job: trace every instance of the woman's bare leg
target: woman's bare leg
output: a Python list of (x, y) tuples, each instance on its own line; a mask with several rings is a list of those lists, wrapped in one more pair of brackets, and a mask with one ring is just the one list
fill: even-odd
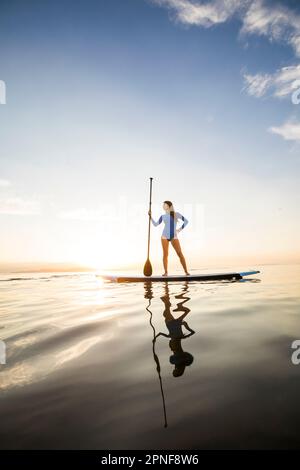
[(175, 239), (171, 240), (172, 245), (176, 252), (180, 260), (182, 266), (184, 270), (187, 275), (189, 274), (187, 268), (185, 259), (181, 249), (180, 243), (178, 239)]
[(168, 257), (169, 245), (169, 241), (166, 239), (162, 238), (161, 240), (163, 251), (163, 260), (164, 272), (165, 270), (164, 275), (167, 275), (168, 273)]

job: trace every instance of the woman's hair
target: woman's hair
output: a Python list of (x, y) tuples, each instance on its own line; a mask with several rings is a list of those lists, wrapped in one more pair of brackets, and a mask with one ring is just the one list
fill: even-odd
[(169, 206), (170, 210), (170, 214), (173, 218), (175, 221), (175, 213), (173, 205), (171, 201), (167, 200), (163, 202), (165, 203), (163, 204), (167, 204)]

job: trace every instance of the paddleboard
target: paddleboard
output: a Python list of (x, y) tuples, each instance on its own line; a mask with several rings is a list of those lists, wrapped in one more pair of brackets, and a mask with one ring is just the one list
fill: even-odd
[(192, 282), (197, 281), (201, 282), (206, 281), (231, 280), (239, 280), (246, 276), (254, 275), (260, 273), (260, 271), (249, 271), (247, 272), (239, 272), (219, 273), (211, 274), (205, 273), (201, 274), (183, 275), (157, 276), (152, 276), (148, 277), (144, 276), (138, 276), (116, 275), (106, 274), (100, 275), (101, 278), (115, 282), (166, 282), (183, 281)]

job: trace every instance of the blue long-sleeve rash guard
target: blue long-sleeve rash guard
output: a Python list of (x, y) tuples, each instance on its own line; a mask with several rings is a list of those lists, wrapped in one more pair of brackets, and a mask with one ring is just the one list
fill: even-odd
[(188, 223), (188, 220), (182, 215), (178, 212), (175, 212), (175, 221), (174, 218), (168, 213), (164, 214), (160, 216), (157, 222), (153, 220), (151, 216), (151, 220), (154, 226), (157, 226), (163, 222), (164, 222), (165, 225), (163, 230), (162, 237), (171, 240), (175, 238), (176, 239), (177, 238), (177, 234), (176, 230), (177, 222), (179, 219), (183, 221), (183, 223), (180, 228), (181, 231)]

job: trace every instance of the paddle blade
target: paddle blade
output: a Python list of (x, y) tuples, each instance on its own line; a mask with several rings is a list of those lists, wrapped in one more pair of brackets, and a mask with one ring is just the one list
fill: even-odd
[(144, 266), (144, 271), (143, 269), (144, 276), (151, 276), (152, 274), (152, 267), (151, 263), (149, 259), (148, 258)]

